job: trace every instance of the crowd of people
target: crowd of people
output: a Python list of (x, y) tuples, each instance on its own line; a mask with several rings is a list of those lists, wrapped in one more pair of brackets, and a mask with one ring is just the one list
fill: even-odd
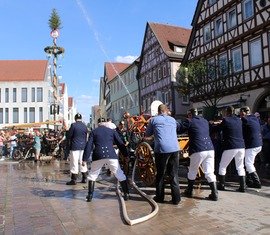
[[(204, 175), (211, 189), (208, 199), (214, 201), (218, 201), (218, 190), (226, 190), (226, 178), (227, 168), (233, 159), (239, 179), (239, 192), (245, 192), (246, 187), (261, 188), (261, 183), (255, 167), (256, 156), (260, 155), (260, 161), (266, 167), (270, 167), (270, 116), (264, 124), (257, 115), (252, 114), (247, 106), (240, 108), (240, 114), (236, 115), (233, 107), (227, 107), (225, 116), (220, 120), (208, 121), (197, 113), (197, 109), (190, 109), (185, 120), (177, 121), (172, 117), (167, 105), (161, 104), (158, 108), (158, 115), (151, 118), (147, 125), (144, 138), (145, 141), (153, 140), (154, 157), (157, 171), (155, 183), (156, 188), (154, 200), (159, 203), (163, 203), (165, 199), (165, 177), (168, 176), (171, 190), (171, 202), (175, 205), (180, 204), (181, 198), (178, 175), (179, 167), (179, 157), (180, 149), (178, 141), (178, 134), (187, 133), (189, 137), (189, 153), (190, 163), (187, 176), (188, 184), (183, 194), (187, 197), (193, 197), (193, 189), (199, 167), (203, 169)], [(38, 161), (40, 152), (48, 155), (50, 151), (50, 142), (57, 140), (64, 143), (64, 160), (69, 156), (71, 178), (66, 185), (77, 185), (78, 174), (82, 175), (81, 183), (88, 183), (88, 189), (87, 202), (92, 201), (95, 182), (105, 164), (108, 170), (119, 180), (125, 200), (129, 200), (129, 189), (127, 177), (119, 165), (118, 150), (129, 161), (128, 140), (123, 120), (116, 126), (111, 119), (106, 120), (101, 117), (97, 128), (89, 132), (82, 120), (81, 114), (77, 113), (74, 122), (69, 129), (58, 132), (51, 131), (42, 133), (38, 130), (23, 137), (35, 148), (35, 160)], [(0, 131), (0, 154), (2, 161), (9, 155), (11, 159), (22, 138), (16, 130)], [(88, 162), (91, 162), (91, 166), (88, 170)]]
[(65, 130), (53, 131), (55, 130), (45, 129), (41, 131), (40, 129), (36, 129), (32, 131), (26, 131), (14, 129), (6, 130), (0, 130), (0, 161), (9, 160), (16, 160), (16, 152), (23, 147), (25, 149), (33, 148), (35, 156), (35, 161), (39, 161), (41, 153), (48, 156), (54, 151), (57, 146), (63, 148), (63, 154), (62, 158), (64, 158), (64, 152), (68, 146), (66, 142), (65, 134), (66, 132)]

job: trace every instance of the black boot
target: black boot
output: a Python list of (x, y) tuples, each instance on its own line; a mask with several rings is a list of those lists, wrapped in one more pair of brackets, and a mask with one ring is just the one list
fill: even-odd
[(76, 185), (77, 174), (71, 174), (71, 181), (67, 182), (66, 185)]
[(87, 200), (87, 202), (91, 202), (93, 197), (94, 188), (95, 184), (95, 181), (93, 181), (89, 180), (88, 183), (88, 194), (86, 198)]
[(219, 182), (217, 186), (217, 189), (223, 191), (225, 191), (225, 175), (219, 175), (218, 179), (219, 177)]
[(81, 183), (86, 183), (87, 182), (87, 178), (88, 172), (82, 172), (82, 178)]
[(251, 187), (252, 189), (253, 185), (253, 180), (251, 176), (251, 173), (250, 175), (247, 171), (246, 174), (246, 183), (247, 187)]
[(261, 188), (261, 183), (258, 175), (256, 171), (254, 172), (253, 172), (249, 174), (253, 182), (252, 187), (253, 188)]
[(128, 184), (127, 180), (123, 180), (125, 181), (121, 181), (120, 184), (124, 194), (124, 199), (125, 201), (129, 200), (129, 191)]
[(245, 176), (239, 176), (239, 180), (240, 186), (238, 190), (240, 192), (245, 192), (246, 187)]
[(187, 197), (192, 198), (193, 194), (193, 186), (195, 182), (195, 180), (189, 180), (188, 178), (188, 185), (185, 191), (184, 190), (184, 195)]
[(218, 195), (217, 184), (216, 182), (212, 182), (210, 183), (209, 184), (211, 189), (211, 193), (208, 197), (209, 200), (216, 201), (218, 200)]

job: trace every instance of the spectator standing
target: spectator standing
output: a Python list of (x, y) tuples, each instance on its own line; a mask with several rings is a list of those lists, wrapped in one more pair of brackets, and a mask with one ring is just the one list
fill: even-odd
[(270, 167), (270, 117), (268, 117), (267, 121), (262, 127), (262, 131), (263, 145), (262, 149), (264, 162), (266, 167)]
[(155, 202), (163, 203), (165, 195), (165, 186), (164, 181), (166, 169), (169, 176), (171, 191), (172, 203), (176, 205), (181, 201), (178, 175), (179, 161), (179, 149), (180, 151), (177, 135), (177, 130), (180, 134), (180, 124), (172, 117), (168, 115), (169, 110), (166, 105), (160, 104), (158, 107), (158, 115), (151, 118), (147, 126), (145, 136), (150, 137), (154, 134), (154, 151), (156, 167), (157, 171), (156, 180), (156, 194), (154, 198)]
[[(90, 160), (89, 159), (92, 152), (92, 160), (91, 167), (88, 178), (88, 189), (87, 202), (92, 201), (95, 183), (96, 180), (104, 164), (108, 164), (110, 170), (115, 176), (120, 183), (122, 189), (124, 194), (124, 200), (129, 200), (129, 191), (127, 179), (121, 168), (119, 164), (118, 157), (116, 153), (114, 147), (114, 143), (118, 147), (124, 156), (128, 156), (127, 150), (123, 142), (119, 136), (116, 131), (103, 125), (98, 125), (98, 127), (91, 132), (88, 139), (83, 156), (83, 166), (86, 166), (86, 162)], [(103, 121), (99, 118), (98, 123), (100, 123)]]
[(224, 117), (220, 125), (222, 133), (222, 138), (223, 140), (222, 145), (224, 150), (222, 154), (221, 160), (219, 166), (219, 179), (218, 190), (225, 190), (225, 179), (226, 171), (227, 167), (232, 160), (235, 159), (235, 163), (239, 178), (240, 183), (239, 192), (245, 192), (246, 185), (245, 178), (244, 160), (245, 152), (245, 145), (243, 135), (242, 123), (241, 119), (234, 114), (234, 108), (230, 106), (226, 108), (226, 117)]
[(6, 160), (5, 159), (5, 148), (4, 150), (5, 146), (4, 144), (5, 140), (5, 135), (4, 131), (0, 131), (0, 157), (1, 157), (0, 161)]
[(69, 130), (68, 137), (70, 144), (70, 163), (71, 181), (70, 181), (65, 184), (70, 185), (76, 185), (76, 182), (79, 171), (80, 172), (82, 173), (82, 178), (81, 183), (86, 183), (88, 170), (87, 165), (82, 165), (82, 159), (87, 139), (87, 135), (88, 131), (86, 125), (82, 122), (82, 118), (81, 114), (77, 113), (75, 116), (75, 123), (72, 123)]
[(10, 158), (13, 159), (13, 155), (15, 150), (17, 147), (17, 143), (18, 139), (17, 136), (17, 132), (16, 130), (12, 130), (11, 134), (12, 133), (9, 139), (10, 143)]
[(210, 137), (209, 128), (209, 124), (207, 120), (202, 117), (197, 115), (197, 109), (190, 109), (188, 112), (188, 119), (183, 123), (184, 129), (188, 129), (189, 141), (189, 146), (190, 164), (188, 174), (188, 186), (185, 191), (185, 195), (192, 198), (193, 192), (193, 186), (200, 166), (201, 164), (206, 178), (209, 184), (211, 189), (211, 193), (208, 197), (209, 200), (218, 201), (218, 193), (217, 188), (216, 177), (214, 173), (215, 165), (215, 154), (214, 147), (212, 141)]
[(37, 130), (36, 129), (35, 133), (33, 145), (33, 147), (35, 151), (35, 160), (36, 162), (40, 160), (41, 143), (41, 139), (40, 137), (41, 135), (39, 131)]
[(247, 106), (245, 106), (240, 109), (240, 116), (242, 121), (243, 131), (243, 135), (245, 143), (245, 165), (247, 173), (246, 182), (246, 183), (248, 187), (257, 188), (261, 188), (261, 183), (255, 167), (254, 165), (257, 154), (261, 152), (262, 148), (262, 142), (261, 127), (258, 118), (254, 115), (250, 113), (250, 108)]

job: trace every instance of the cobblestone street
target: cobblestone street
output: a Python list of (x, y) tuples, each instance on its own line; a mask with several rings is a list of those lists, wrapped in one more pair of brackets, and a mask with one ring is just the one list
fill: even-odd
[[(30, 235), (35, 234), (105, 234), (165, 234), (169, 235), (180, 234), (270, 234), (270, 189), (269, 178), (263, 179), (263, 186), (261, 190), (248, 189), (246, 193), (235, 192), (239, 184), (229, 181), (228, 191), (219, 192), (220, 199), (216, 202), (205, 200), (210, 191), (206, 184), (195, 190), (195, 197), (191, 199), (183, 197), (181, 203), (177, 206), (167, 203), (159, 204), (159, 213), (151, 220), (132, 226), (125, 224), (122, 214), (118, 197), (115, 192), (116, 186), (114, 177), (108, 177), (105, 173), (101, 175), (96, 185), (93, 201), (89, 204), (84, 200), (87, 193), (86, 184), (79, 183), (73, 187), (65, 184), (69, 179), (68, 169), (69, 165), (64, 162), (55, 161), (50, 163), (41, 163), (27, 162), (17, 163), (5, 161), (0, 163), (0, 234)], [(126, 204), (128, 213), (131, 219), (146, 215), (151, 212), (151, 206), (132, 190), (131, 199)], [(154, 187), (143, 187), (144, 192), (150, 196), (154, 196)], [(181, 188), (182, 192), (186, 185), (180, 177)], [(167, 188), (166, 200), (170, 201), (169, 188)]]

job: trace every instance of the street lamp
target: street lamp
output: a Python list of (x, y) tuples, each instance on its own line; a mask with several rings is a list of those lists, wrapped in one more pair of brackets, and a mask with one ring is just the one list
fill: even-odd
[(54, 100), (50, 107), (50, 114), (54, 115), (54, 121), (56, 121), (56, 115), (59, 114), (59, 106), (58, 101), (59, 97), (58, 96), (58, 92), (59, 80), (57, 76), (57, 62), (58, 56), (63, 54), (64, 52), (64, 48), (62, 47), (57, 46), (56, 41), (59, 36), (59, 30), (57, 29), (53, 29), (50, 34), (53, 39), (53, 44), (52, 46), (48, 46), (44, 48), (45, 53), (47, 54), (47, 58), (50, 59), (52, 56), (53, 58), (53, 69), (52, 80), (51, 80), (53, 87), (53, 96)]

